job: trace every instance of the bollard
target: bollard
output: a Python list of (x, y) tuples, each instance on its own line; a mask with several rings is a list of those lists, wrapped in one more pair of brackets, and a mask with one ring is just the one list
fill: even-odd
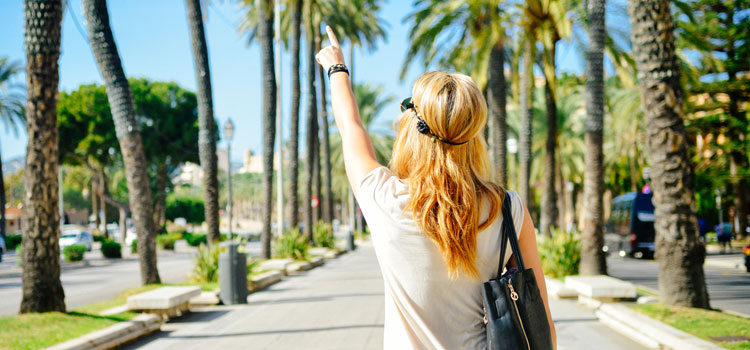
[(247, 278), (247, 257), (245, 253), (239, 253), (238, 250), (240, 243), (235, 241), (228, 241), (220, 243), (220, 248), (226, 248), (226, 252), (219, 253), (219, 273), (220, 299), (224, 305), (242, 304), (246, 304), (248, 291)]
[(351, 229), (347, 230), (348, 236), (348, 241), (347, 250), (350, 251), (354, 251), (356, 248), (354, 235)]

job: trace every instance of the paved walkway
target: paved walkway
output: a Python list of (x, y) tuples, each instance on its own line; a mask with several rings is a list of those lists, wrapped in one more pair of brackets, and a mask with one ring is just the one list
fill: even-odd
[[(382, 349), (383, 325), (383, 283), (372, 247), (366, 245), (353, 252), (328, 262), (323, 266), (285, 280), (267, 289), (249, 296), (247, 305), (204, 307), (163, 326), (161, 332), (130, 345), (130, 349), (372, 349)], [(629, 350), (642, 348), (596, 321), (591, 311), (583, 308), (571, 301), (552, 301), (553, 315), (558, 332), (559, 349)]]

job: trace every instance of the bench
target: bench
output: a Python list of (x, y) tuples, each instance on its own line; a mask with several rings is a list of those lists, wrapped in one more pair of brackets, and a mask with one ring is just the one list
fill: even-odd
[(294, 262), (294, 259), (271, 259), (263, 261), (259, 264), (259, 270), (267, 270), (278, 271), (282, 273), (282, 274), (286, 274), (287, 267)]
[(590, 305), (595, 307), (604, 302), (609, 302), (618, 301), (622, 299), (631, 299), (636, 297), (636, 288), (632, 283), (626, 282), (612, 277), (601, 275), (596, 276), (569, 276), (565, 278), (565, 286), (578, 292), (578, 299), (580, 303)]
[(127, 306), (129, 310), (155, 314), (166, 320), (171, 317), (179, 316), (190, 309), (190, 299), (201, 294), (201, 288), (196, 286), (169, 286), (156, 289), (128, 297), (127, 302)]

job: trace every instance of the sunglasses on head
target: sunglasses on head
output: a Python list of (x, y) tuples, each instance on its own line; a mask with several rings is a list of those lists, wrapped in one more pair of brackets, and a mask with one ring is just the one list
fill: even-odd
[(415, 107), (412, 101), (412, 97), (408, 97), (401, 101), (400, 108), (401, 112), (404, 112), (409, 109), (413, 109)]

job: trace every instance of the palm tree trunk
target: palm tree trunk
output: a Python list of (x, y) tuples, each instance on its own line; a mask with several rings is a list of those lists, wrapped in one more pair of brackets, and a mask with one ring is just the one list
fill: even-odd
[[(158, 231), (161, 231), (165, 224), (165, 214), (166, 194), (167, 166), (165, 160), (160, 160), (157, 166), (157, 171), (156, 198), (154, 208), (154, 222)], [(121, 208), (120, 213), (121, 217), (123, 212)], [(122, 222), (122, 217), (120, 221)]]
[[(323, 67), (319, 65), (320, 89), (320, 98), (321, 114), (319, 119), (320, 123), (320, 129), (322, 129), (323, 167), (321, 170), (323, 171), (324, 193), (323, 198), (319, 197), (322, 210), (322, 219), (327, 223), (331, 223), (334, 217), (332, 181), (331, 156), (331, 151), (329, 133), (329, 128), (327, 114), (326, 90), (325, 77), (326, 73)], [(321, 32), (319, 29), (316, 34), (317, 35), (316, 46), (316, 51), (319, 51), (321, 47)]]
[(60, 1), (38, 1), (26, 0), (24, 4), (27, 95), (26, 110), (26, 126), (29, 137), (25, 156), (23, 224), (22, 289), (21, 313), (58, 311), (65, 312), (65, 297), (60, 278), (59, 248), (60, 220), (58, 209), (58, 165), (59, 157), (56, 107), (59, 76), (58, 60), (60, 52), (62, 5)]
[(603, 69), (603, 54), (605, 42), (605, 10), (606, 0), (588, 0), (587, 6), (588, 18), (589, 46), (587, 56), (586, 107), (587, 115), (585, 125), (585, 144), (586, 150), (584, 158), (585, 162), (584, 185), (584, 229), (582, 233), (580, 275), (598, 275), (607, 273), (606, 257), (602, 249), (603, 245), (603, 198), (604, 185), (603, 180), (604, 172), (602, 144), (603, 140), (604, 96)]
[(506, 81), (504, 73), (504, 54), (503, 43), (501, 39), (490, 51), (488, 78), (488, 101), (490, 113), (493, 141), (493, 149), (495, 165), (495, 169), (498, 175), (497, 180), (501, 186), (507, 187), (507, 149), (506, 145), (507, 135), (506, 98)]
[(629, 0), (630, 19), (632, 26), (631, 37), (643, 102), (647, 128), (646, 142), (651, 159), (651, 184), (654, 195), (656, 243), (656, 253), (659, 264), (659, 298), (664, 304), (709, 308), (709, 299), (704, 276), (703, 264), (705, 257), (705, 248), (698, 240), (698, 230), (695, 200), (695, 185), (687, 135), (682, 118), (682, 93), (679, 65), (676, 55), (673, 30), (674, 26), (668, 0)]
[[(546, 141), (544, 166), (545, 170), (543, 181), (543, 196), (541, 204), (541, 208), (540, 231), (547, 236), (551, 236), (551, 228), (554, 224), (558, 214), (557, 201), (557, 192), (555, 186), (555, 180), (557, 137), (557, 113), (555, 97), (552, 91), (554, 83), (548, 79), (545, 80), (545, 97), (547, 121), (547, 136)], [(554, 46), (551, 54), (554, 59)]]
[(314, 216), (313, 223), (316, 223), (323, 218), (321, 216), (322, 211), (321, 208), (322, 196), (321, 186), (322, 188), (321, 173), (320, 148), (320, 141), (318, 120), (317, 117), (314, 123), (315, 137), (314, 139), (315, 145), (313, 149), (314, 151), (313, 176), (314, 192), (314, 197), (318, 199), (317, 201), (317, 205), (314, 209), (313, 218)]
[(264, 133), (263, 140), (263, 167), (264, 171), (263, 178), (263, 229), (261, 237), (262, 256), (267, 259), (271, 258), (271, 218), (273, 206), (273, 182), (274, 166), (273, 161), (275, 136), (276, 100), (276, 84), (273, 41), (274, 31), (274, 12), (271, 6), (272, 2), (267, 0), (260, 0), (259, 17), (259, 35), (261, 47), (263, 83), (263, 129)]
[(306, 193), (304, 206), (305, 214), (305, 220), (304, 235), (312, 242), (312, 230), (314, 222), (312, 203), (314, 186), (314, 174), (315, 152), (317, 132), (316, 128), (317, 112), (316, 81), (316, 67), (314, 38), (312, 32), (312, 25), (307, 36), (307, 48), (308, 52), (307, 59), (308, 63), (307, 74), (307, 91), (308, 95), (307, 102), (307, 109), (306, 160), (306, 172), (307, 172), (305, 188)]
[(519, 193), (523, 201), (528, 207), (532, 206), (530, 187), (531, 155), (532, 133), (532, 124), (533, 116), (532, 97), (534, 82), (533, 72), (534, 56), (534, 42), (529, 38), (525, 38), (523, 46), (523, 73), (520, 78), (520, 89), (519, 93), (521, 122), (519, 140), (519, 169), (518, 173)]
[(300, 89), (300, 44), (301, 30), (302, 0), (294, 0), (291, 28), (292, 32), (291, 43), (291, 87), (292, 91), (291, 102), (291, 110), (290, 161), (290, 169), (289, 202), (288, 200), (289, 210), (290, 224), (292, 228), (298, 227), (299, 223), (298, 209), (299, 201), (298, 185), (299, 157), (299, 114), (301, 94)]
[(100, 73), (105, 81), (106, 89), (125, 168), (130, 206), (138, 238), (137, 240), (142, 284), (161, 283), (157, 267), (156, 242), (152, 210), (152, 196), (147, 175), (148, 163), (145, 156), (138, 124), (136, 119), (131, 89), (125, 75), (110, 26), (106, 0), (83, 0), (83, 7), (88, 29), (89, 39)]
[(212, 90), (208, 55), (200, 0), (186, 0), (186, 7), (193, 54), (198, 94), (197, 93), (199, 124), (199, 155), (201, 167), (203, 171), (203, 187), (205, 220), (207, 225), (207, 240), (210, 245), (220, 240), (219, 221), (219, 206), (218, 199), (219, 195), (217, 147), (215, 119), (213, 113)]

